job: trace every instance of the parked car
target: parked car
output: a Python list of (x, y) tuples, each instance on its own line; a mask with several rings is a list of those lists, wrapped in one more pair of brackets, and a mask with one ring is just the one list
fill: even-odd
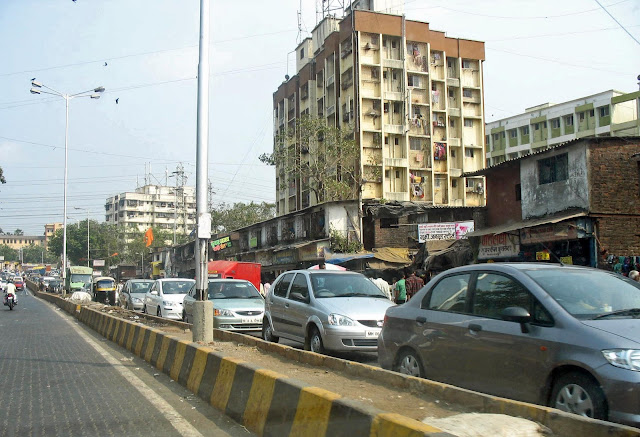
[[(214, 311), (213, 326), (218, 329), (234, 331), (261, 331), (265, 306), (263, 297), (252, 283), (247, 280), (223, 279), (209, 279), (208, 286), (208, 300), (213, 302)], [(195, 284), (184, 299), (183, 306), (183, 318), (184, 322), (191, 322), (193, 315), (193, 304), (195, 300)]]
[(26, 289), (25, 288), (25, 284), (23, 278), (20, 276), (14, 276), (12, 281), (15, 286), (17, 291)]
[(146, 293), (149, 291), (154, 281), (149, 279), (131, 279), (124, 284), (120, 293), (119, 294), (119, 305), (126, 309), (138, 311), (142, 311), (143, 306)]
[(379, 363), (384, 368), (431, 379), (486, 393), (549, 406), (585, 416), (639, 426), (640, 422), (640, 296), (640, 285), (620, 275), (590, 268), (534, 263), (496, 264), (466, 266), (449, 270), (435, 277), (406, 304), (388, 309), (379, 340)]
[(53, 293), (61, 293), (61, 292), (63, 285), (62, 281), (58, 279), (54, 278), (54, 279), (50, 280), (47, 285), (45, 289), (46, 292)]
[(162, 278), (154, 281), (150, 289), (145, 295), (142, 312), (146, 313), (177, 320), (182, 320), (182, 306), (184, 298), (195, 281), (191, 279), (173, 278)]
[(296, 270), (281, 274), (270, 288), (265, 300), (265, 316), (263, 321), (262, 338), (268, 341), (277, 341), (281, 337), (304, 343), (305, 349), (320, 353), (326, 350), (341, 351), (377, 351), (377, 338), (381, 329), (385, 312), (388, 307), (394, 305), (375, 285), (362, 274), (350, 272), (319, 270)]

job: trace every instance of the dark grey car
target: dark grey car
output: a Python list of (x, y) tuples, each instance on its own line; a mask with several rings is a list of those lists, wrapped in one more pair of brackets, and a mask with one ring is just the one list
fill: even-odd
[(640, 284), (613, 273), (581, 267), (526, 263), (496, 264), (466, 266), (449, 270), (435, 277), (406, 304), (388, 309), (379, 342), (379, 361), (382, 367), (508, 398), (550, 406), (585, 416), (639, 426), (640, 421)]
[(131, 279), (125, 283), (119, 295), (120, 306), (130, 310), (141, 311), (143, 306), (145, 294), (151, 287), (154, 281), (149, 279)]

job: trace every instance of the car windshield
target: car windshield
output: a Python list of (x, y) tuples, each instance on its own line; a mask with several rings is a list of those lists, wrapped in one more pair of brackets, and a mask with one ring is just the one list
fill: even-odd
[(250, 282), (210, 282), (208, 288), (208, 299), (261, 299), (262, 297), (256, 288)]
[(186, 294), (189, 290), (193, 284), (193, 281), (167, 281), (162, 284), (162, 294)]
[(387, 299), (387, 297), (381, 292), (379, 288), (364, 276), (357, 274), (342, 273), (338, 274), (320, 273), (315, 273), (310, 275), (315, 298), (344, 297), (379, 297)]
[(140, 293), (144, 294), (145, 293), (151, 288), (152, 282), (135, 282), (133, 283), (132, 283), (130, 288), (130, 292), (134, 294), (136, 293)]
[[(535, 269), (524, 271), (568, 312), (575, 317), (581, 319), (590, 319), (610, 313), (626, 310), (640, 308), (640, 284), (634, 281), (629, 280), (621, 276), (601, 271), (582, 269), (561, 268), (559, 269)], [(619, 317), (632, 317), (627, 314)]]
[(114, 281), (110, 280), (99, 280), (96, 282), (96, 286), (99, 288), (110, 288), (114, 287)]

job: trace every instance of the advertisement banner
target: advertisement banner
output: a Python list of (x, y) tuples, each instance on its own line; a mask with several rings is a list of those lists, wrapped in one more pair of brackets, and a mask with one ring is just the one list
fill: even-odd
[(427, 223), (418, 224), (418, 241), (421, 243), (432, 240), (455, 240), (463, 238), (466, 238), (466, 234), (474, 230), (474, 221), (466, 221), (464, 222)]
[(94, 259), (93, 262), (93, 267), (104, 267), (105, 265), (105, 261), (104, 259), (100, 260), (98, 259)]
[(211, 241), (211, 245), (212, 249), (214, 252), (226, 249), (227, 248), (232, 247), (232, 244), (229, 236), (228, 236), (215, 240)]
[(478, 259), (483, 260), (487, 259), (506, 258), (516, 257), (520, 251), (519, 244), (517, 243), (518, 237), (514, 235), (510, 235), (505, 233), (494, 235), (486, 235), (482, 236), (479, 248)]
[(575, 239), (578, 238), (578, 234), (576, 222), (574, 221), (551, 224), (529, 228), (525, 228), (520, 231), (521, 244), (531, 244), (554, 241)]

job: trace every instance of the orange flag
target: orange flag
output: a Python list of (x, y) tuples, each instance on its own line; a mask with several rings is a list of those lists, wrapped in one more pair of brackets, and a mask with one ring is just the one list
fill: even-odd
[(145, 232), (144, 236), (145, 246), (148, 247), (152, 244), (154, 238), (152, 228), (150, 228)]

